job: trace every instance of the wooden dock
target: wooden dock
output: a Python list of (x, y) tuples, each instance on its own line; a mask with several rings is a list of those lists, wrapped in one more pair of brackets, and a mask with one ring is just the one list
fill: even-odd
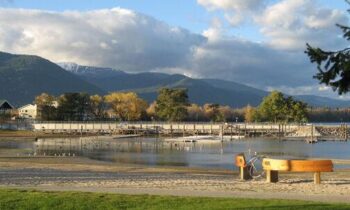
[(310, 140), (326, 138), (336, 138), (340, 140), (347, 140), (349, 135), (349, 130), (348, 126), (343, 124), (339, 125), (320, 125), (306, 124), (302, 125), (296, 124), (267, 124), (263, 123), (259, 124), (253, 123), (219, 123), (197, 122), (183, 122), (179, 123), (157, 122), (35, 122), (33, 125), (33, 130), (48, 133), (58, 133), (81, 134), (91, 133), (98, 134), (127, 134), (144, 135), (153, 134), (171, 136), (205, 135), (227, 135), (251, 137), (283, 137), (298, 138), (303, 137), (306, 139)]
[(203, 135), (207, 134), (214, 135), (227, 135), (231, 134), (247, 136), (258, 136), (265, 135), (263, 136), (275, 135), (277, 134), (281, 136), (298, 129), (299, 125), (266, 124), (252, 124), (236, 123), (232, 124), (228, 123), (183, 123), (135, 122), (124, 123), (114, 122), (50, 122), (48, 123), (34, 123), (33, 126), (35, 131), (40, 131), (60, 133), (95, 133), (118, 134), (140, 134), (145, 133), (171, 135), (180, 135), (184, 134), (189, 135)]

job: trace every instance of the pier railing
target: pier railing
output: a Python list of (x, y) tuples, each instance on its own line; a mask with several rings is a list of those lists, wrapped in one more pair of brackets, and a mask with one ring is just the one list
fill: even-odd
[(346, 140), (350, 134), (347, 124), (328, 125), (312, 124), (282, 124), (260, 123), (222, 123), (200, 122), (158, 122), (154, 121), (142, 122), (123, 122), (111, 121), (95, 122), (91, 121), (81, 122), (40, 122), (36, 121), (32, 125), (34, 131), (38, 131), (52, 133), (90, 133), (113, 134), (153, 134), (176, 135), (198, 135), (202, 134), (223, 135), (233, 135), (249, 137), (253, 136), (294, 137), (305, 137), (313, 139), (323, 137), (331, 138), (335, 137)]
[(105, 122), (36, 122), (32, 124), (35, 131), (55, 132), (62, 133), (66, 132), (70, 133), (79, 132), (83, 133), (87, 132), (102, 133), (140, 133), (142, 132), (147, 133), (170, 134), (215, 134), (219, 135), (221, 134), (240, 135), (244, 136), (276, 134), (281, 135), (294, 131), (302, 125), (294, 124), (273, 124), (263, 123), (259, 124), (255, 123), (221, 123), (199, 122), (172, 122), (174, 123), (166, 122), (112, 122), (109, 121)]

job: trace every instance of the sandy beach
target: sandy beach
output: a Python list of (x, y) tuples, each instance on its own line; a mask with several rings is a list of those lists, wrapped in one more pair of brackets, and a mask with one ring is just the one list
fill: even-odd
[(242, 181), (238, 179), (238, 172), (230, 170), (213, 170), (198, 168), (174, 167), (151, 167), (136, 165), (127, 165), (102, 162), (81, 158), (62, 157), (56, 158), (33, 157), (31, 158), (0, 158), (0, 186), (4, 188), (19, 188), (55, 191), (79, 191), (136, 194), (175, 195), (219, 197), (271, 198), (306, 200), (330, 202), (345, 202), (350, 203), (349, 197), (350, 189), (350, 170), (339, 170), (332, 173), (322, 173), (322, 179), (323, 181), (321, 185), (314, 185), (312, 179), (314, 174), (308, 173), (280, 173), (280, 182), (275, 184), (267, 183), (263, 179), (248, 181)]

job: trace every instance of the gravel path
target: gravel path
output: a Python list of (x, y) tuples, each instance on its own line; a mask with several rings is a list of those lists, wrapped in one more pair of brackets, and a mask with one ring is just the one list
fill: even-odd
[(249, 181), (242, 181), (238, 179), (238, 172), (229, 170), (217, 170), (201, 169), (181, 167), (151, 167), (136, 165), (129, 165), (106, 163), (98, 161), (80, 158), (50, 158), (44, 157), (18, 158), (15, 157), (11, 158), (0, 158), (0, 187), (8, 188), (33, 189), (55, 191), (78, 191), (141, 194), (171, 195), (188, 196), (231, 197), (260, 198), (273, 198), (307, 200), (333, 202), (350, 202), (350, 175), (349, 170), (343, 170), (332, 173), (322, 173), (322, 185), (314, 185), (312, 180), (313, 178), (313, 173), (280, 173), (280, 183), (266, 183), (264, 179)]
[(226, 197), (271, 198), (293, 199), (334, 202), (350, 202), (349, 198), (350, 190), (350, 179), (347, 172), (328, 173), (323, 176), (325, 181), (320, 185), (314, 185), (312, 181), (312, 174), (285, 174), (281, 175), (280, 182), (275, 184), (267, 183), (263, 180), (243, 181), (239, 180), (236, 175), (228, 174), (219, 174), (187, 173), (165, 172), (160, 173), (154, 172), (141, 173), (139, 172), (110, 172), (75, 170), (66, 170), (47, 168), (20, 168), (2, 167), (0, 170), (0, 184), (2, 187), (19, 188), (26, 188), (44, 190), (64, 191), (68, 190), (136, 194), (145, 194), (195, 196)]

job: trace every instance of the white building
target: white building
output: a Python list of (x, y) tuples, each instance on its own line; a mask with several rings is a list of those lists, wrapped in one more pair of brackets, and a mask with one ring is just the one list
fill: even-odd
[(28, 105), (23, 106), (19, 108), (18, 109), (18, 113), (20, 118), (32, 119), (36, 119), (38, 112), (37, 105), (28, 104)]

